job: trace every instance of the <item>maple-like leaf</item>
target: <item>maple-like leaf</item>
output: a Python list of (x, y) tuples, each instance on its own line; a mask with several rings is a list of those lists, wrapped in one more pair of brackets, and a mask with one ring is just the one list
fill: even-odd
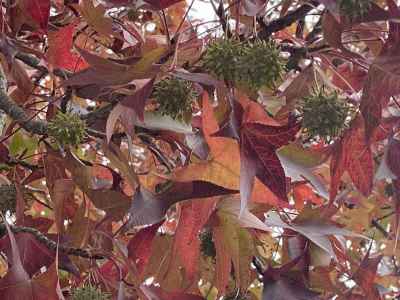
[(29, 13), (32, 17), (39, 25), (40, 29), (46, 30), (48, 25), (48, 21), (50, 13), (50, 0), (31, 0), (29, 1), (24, 1), (28, 3), (27, 4), (26, 8)]
[(319, 294), (313, 291), (308, 289), (302, 283), (284, 276), (277, 279), (270, 278), (266, 276), (264, 280), (263, 295), (263, 300), (315, 300), (320, 299)]
[(202, 297), (197, 295), (185, 293), (175, 292), (168, 292), (160, 288), (153, 285), (147, 286), (149, 285), (141, 285), (140, 289), (141, 289), (147, 298), (149, 300), (206, 300)]
[(123, 193), (123, 192), (111, 189), (96, 189), (92, 188), (93, 184), (93, 171), (92, 167), (86, 165), (70, 152), (69, 151), (64, 159), (59, 159), (59, 163), (63, 165), (71, 172), (74, 183), (81, 188), (81, 189), (90, 199), (96, 207), (106, 212), (111, 218), (119, 220), (128, 212), (130, 204), (130, 197)]
[(291, 276), (291, 269), (298, 265), (305, 253), (303, 250), (299, 255), (292, 260), (276, 268), (269, 267), (262, 273), (263, 277), (263, 287), (262, 300), (315, 300), (320, 299), (319, 294), (307, 288), (304, 283), (304, 280), (296, 276)]
[(137, 226), (153, 224), (163, 219), (168, 209), (175, 203), (185, 200), (199, 198), (206, 198), (219, 195), (223, 195), (236, 193), (239, 191), (226, 189), (208, 182), (202, 181), (191, 181), (189, 182), (179, 182), (173, 183), (171, 187), (164, 192), (159, 194), (154, 194), (143, 187), (139, 187), (136, 191), (133, 197), (132, 205), (129, 211), (130, 213), (130, 224), (133, 226)]
[(343, 63), (337, 67), (336, 72), (333, 74), (332, 83), (336, 86), (347, 92), (351, 93), (354, 91), (358, 92), (362, 89), (364, 81), (367, 75), (367, 72), (359, 67), (359, 66), (348, 63)]
[(117, 32), (113, 30), (113, 23), (111, 18), (106, 16), (106, 9), (102, 4), (98, 4), (95, 6), (93, 0), (82, 0), (80, 4), (79, 9), (83, 17), (90, 26), (99, 33), (104, 35), (108, 37), (113, 36), (120, 39), (123, 39), (121, 35)]
[(189, 281), (193, 280), (198, 271), (200, 248), (200, 241), (198, 236), (201, 229), (208, 220), (215, 206), (215, 199), (196, 200), (192, 200), (190, 203), (182, 203), (179, 221), (175, 233), (173, 251), (172, 256), (179, 255), (183, 264), (185, 271), (185, 276)]
[(160, 222), (144, 228), (139, 231), (129, 242), (127, 246), (128, 252), (128, 257), (135, 263), (139, 273), (139, 276), (143, 276), (142, 275), (151, 255), (151, 250), (153, 239), (157, 232), (157, 231), (163, 222)]
[[(389, 31), (389, 36), (380, 54), (372, 63), (369, 69), (367, 79), (364, 85), (360, 108), (365, 121), (365, 137), (367, 141), (371, 141), (374, 131), (381, 122), (382, 115), (382, 111), (388, 104), (391, 96), (399, 95), (400, 91), (400, 56), (398, 55), (400, 48), (399, 44), (400, 38), (399, 29), (400, 25), (394, 22), (390, 22)], [(397, 5), (392, 2), (389, 6), (389, 11), (394, 14), (399, 13)]]
[(363, 118), (359, 115), (352, 123), (350, 128), (345, 133), (342, 139), (336, 144), (334, 149), (330, 167), (331, 175), (331, 180), (330, 201), (334, 201), (337, 193), (341, 178), (345, 171), (347, 171), (357, 189), (366, 196), (367, 196), (372, 192), (374, 169), (374, 163), (371, 150), (365, 139), (365, 132)]
[(147, 79), (152, 77), (158, 73), (160, 66), (154, 65), (166, 54), (166, 48), (160, 47), (145, 53), (142, 57), (133, 64), (127, 64), (123, 61), (113, 61), (93, 54), (82, 49), (78, 49), (80, 54), (84, 57), (91, 67), (74, 75), (64, 82), (64, 85), (71, 86), (80, 86), (94, 84), (101, 86), (101, 87), (109, 85), (121, 85), (130, 83), (133, 79)]
[[(32, 234), (28, 233), (17, 233), (15, 237), (16, 242), (21, 259), (21, 262), (24, 269), (28, 274), (31, 277), (39, 271), (42, 266), (49, 267), (53, 262), (55, 257), (55, 253), (47, 248), (42, 244), (38, 242)], [(12, 245), (10, 242), (9, 236), (4, 236), (0, 241), (0, 251), (4, 252), (8, 257), (12, 257)]]
[(32, 279), (25, 270), (21, 260), (21, 255), (17, 243), (13, 234), (8, 225), (6, 224), (11, 246), (11, 253), (9, 257), (11, 263), (11, 267), (3, 278), (0, 279), (0, 294), (3, 300), (57, 300), (64, 299), (61, 292), (58, 279), (58, 255), (55, 256), (55, 260), (47, 270), (47, 271), (33, 278)]
[[(203, 96), (203, 104), (202, 127), (204, 133), (204, 137), (210, 149), (209, 157), (205, 160), (196, 162), (176, 170), (173, 175), (173, 180), (182, 182), (195, 181), (206, 181), (227, 189), (240, 190), (240, 171), (241, 165), (239, 144), (231, 138), (211, 136), (218, 131), (219, 127), (214, 117), (213, 111), (206, 93)], [(273, 193), (257, 179), (255, 179), (254, 188), (251, 193), (251, 199), (257, 202), (278, 205), (280, 202), (279, 198)]]
[[(243, 292), (245, 291), (252, 280), (254, 275), (253, 270), (249, 268), (255, 250), (254, 241), (248, 229), (241, 227), (237, 218), (228, 213), (228, 214), (222, 210), (218, 210), (214, 216), (214, 220), (210, 223), (215, 224), (213, 227), (213, 239), (218, 241), (216, 245), (217, 274), (216, 283), (223, 294), (224, 287), (227, 279), (226, 275), (219, 273), (224, 272), (230, 273), (230, 265), (228, 269), (226, 259), (221, 256), (228, 256), (232, 262), (235, 274), (236, 286)], [(218, 259), (221, 259), (223, 263), (220, 265), (221, 269), (218, 268)]]
[(379, 255), (372, 258), (370, 256), (370, 247), (368, 251), (362, 260), (358, 269), (354, 275), (354, 281), (361, 287), (365, 294), (367, 300), (377, 300), (382, 299), (376, 286), (374, 285), (375, 279), (377, 276), (377, 269), (380, 262), (383, 256)]
[(363, 236), (352, 232), (346, 229), (340, 227), (327, 220), (321, 218), (317, 210), (304, 210), (292, 223), (288, 224), (281, 220), (278, 214), (269, 211), (265, 216), (265, 224), (270, 227), (280, 227), (292, 230), (299, 233), (311, 241), (326, 252), (332, 258), (336, 259), (336, 255), (333, 249), (334, 248), (329, 237), (340, 236), (350, 236), (363, 237)]
[(157, 10), (161, 10), (169, 7), (170, 6), (174, 5), (174, 4), (183, 1), (181, 0), (145, 0), (143, 1), (149, 4), (154, 8)]
[[(127, 132), (132, 133), (134, 125), (133, 126), (132, 121), (126, 121), (126, 119), (134, 120), (136, 115), (140, 121), (144, 122), (144, 114), (145, 104), (147, 99), (151, 94), (155, 78), (150, 79), (142, 80), (137, 80), (137, 85), (136, 89), (132, 95), (128, 95), (120, 102), (116, 105), (110, 113), (107, 119), (106, 130), (107, 141), (110, 142), (111, 137), (113, 132), (116, 121), (121, 117), (122, 120)], [(132, 115), (128, 118), (127, 114)]]
[[(241, 190), (246, 198), (242, 198), (242, 201), (247, 202), (248, 200), (247, 196), (252, 189), (252, 185), (249, 176), (255, 176), (273, 192), (281, 200), (287, 201), (287, 197), (286, 178), (284, 170), (276, 153), (277, 149), (287, 144), (294, 139), (301, 126), (300, 124), (289, 124), (285, 126), (270, 126), (258, 123), (249, 123), (242, 124), (241, 131), (241, 161), (248, 161), (241, 169), (241, 180), (245, 181), (249, 184), (241, 186)], [(248, 169), (253, 168), (255, 172)]]
[(48, 34), (48, 43), (49, 47), (46, 55), (49, 62), (53, 68), (62, 68), (71, 71), (79, 71), (87, 67), (88, 65), (84, 59), (76, 53), (72, 52), (73, 44), (73, 35), (76, 28), (77, 23), (72, 23), (64, 27), (63, 27), (56, 31), (50, 31)]

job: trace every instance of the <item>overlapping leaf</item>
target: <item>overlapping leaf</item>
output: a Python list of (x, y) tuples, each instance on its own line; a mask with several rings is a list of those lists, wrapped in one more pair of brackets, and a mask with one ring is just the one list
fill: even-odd
[(347, 171), (357, 189), (366, 196), (367, 196), (372, 192), (374, 169), (374, 163), (371, 150), (365, 139), (365, 132), (363, 118), (359, 115), (353, 122), (351, 128), (347, 130), (343, 137), (336, 145), (331, 162), (331, 181), (330, 200), (333, 201), (336, 197), (341, 178), (345, 171)]

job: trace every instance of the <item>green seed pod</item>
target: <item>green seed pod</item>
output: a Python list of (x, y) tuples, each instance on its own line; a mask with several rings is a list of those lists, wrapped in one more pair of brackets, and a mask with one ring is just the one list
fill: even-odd
[(351, 105), (338, 97), (337, 91), (330, 92), (323, 86), (312, 90), (314, 91), (308, 96), (303, 98), (299, 109), (302, 113), (303, 119), (303, 128), (306, 135), (309, 139), (321, 138), (329, 142), (340, 135), (347, 126), (350, 120), (351, 114)]
[(191, 118), (192, 114), (192, 102), (196, 99), (198, 95), (192, 87), (192, 84), (188, 81), (183, 80), (175, 78), (167, 78), (162, 80), (155, 85), (153, 90), (152, 97), (156, 100), (159, 105), (158, 110), (162, 115), (168, 115), (174, 119), (189, 122)]
[(280, 55), (280, 51), (273, 41), (261, 41), (259, 40), (244, 47), (243, 53), (239, 58), (237, 66), (237, 72), (239, 81), (243, 83), (252, 89), (257, 90), (264, 86), (271, 88), (273, 88), (277, 80), (280, 79), (284, 70), (284, 60)]
[(72, 291), (72, 299), (75, 300), (110, 300), (111, 298), (111, 294), (109, 293), (105, 293), (95, 287), (91, 286), (86, 286), (78, 288), (77, 288)]
[(205, 70), (215, 75), (218, 79), (227, 81), (232, 82), (237, 81), (238, 77), (237, 69), (237, 65), (240, 57), (243, 53), (244, 48), (242, 43), (239, 41), (231, 39), (221, 39), (211, 43), (208, 47), (202, 59), (203, 66)]
[(8, 211), (11, 213), (14, 213), (16, 208), (16, 190), (15, 185), (11, 184), (9, 185), (0, 185), (0, 212), (4, 214)]
[(357, 18), (358, 17), (362, 17), (366, 14), (367, 14), (371, 7), (373, 2), (375, 1), (372, 0), (339, 0), (338, 2), (338, 6), (341, 14), (350, 18), (351, 19)]
[(48, 132), (49, 136), (53, 137), (61, 146), (67, 146), (65, 145), (75, 146), (79, 145), (83, 140), (85, 136), (86, 130), (86, 125), (84, 121), (80, 119), (79, 115), (71, 113), (66, 113), (58, 112), (54, 118), (49, 122), (48, 127)]
[(210, 230), (206, 230), (202, 232), (201, 232), (199, 236), (201, 242), (200, 247), (201, 251), (203, 255), (211, 257), (215, 257), (216, 256), (216, 252), (215, 245), (212, 238), (212, 231)]

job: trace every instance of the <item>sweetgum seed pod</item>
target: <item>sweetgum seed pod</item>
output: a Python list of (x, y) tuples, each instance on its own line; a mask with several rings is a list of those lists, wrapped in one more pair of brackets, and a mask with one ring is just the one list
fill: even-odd
[(304, 97), (301, 103), (301, 107), (299, 108), (303, 115), (303, 128), (307, 137), (311, 139), (319, 137), (329, 141), (339, 136), (347, 126), (349, 117), (351, 112), (351, 108), (349, 104), (340, 99), (336, 91), (330, 92), (324, 87), (314, 89), (310, 96)]
[(243, 54), (238, 58), (237, 72), (239, 75), (239, 81), (247, 85), (252, 89), (257, 90), (264, 86), (271, 88), (273, 88), (277, 80), (280, 79), (284, 70), (284, 61), (280, 55), (280, 51), (273, 41), (261, 41), (259, 40), (255, 42), (247, 44), (244, 48)]
[(192, 87), (191, 83), (187, 81), (175, 78), (166, 78), (157, 83), (154, 88), (152, 96), (157, 102), (159, 105), (158, 111), (164, 115), (168, 115), (174, 119), (175, 119), (187, 122), (191, 120), (190, 119), (192, 114), (192, 105), (194, 101), (197, 97), (196, 93)]
[(77, 288), (72, 291), (72, 299), (75, 300), (110, 300), (111, 298), (111, 294), (107, 293), (105, 293), (95, 287), (91, 286), (87, 286), (83, 287)]
[(238, 77), (237, 69), (236, 67), (238, 63), (240, 57), (243, 53), (244, 49), (243, 44), (239, 41), (231, 39), (221, 39), (213, 42), (209, 45), (203, 58), (202, 61), (204, 69), (211, 73), (219, 79), (231, 82), (237, 81)]
[(86, 130), (86, 125), (84, 121), (80, 119), (79, 115), (71, 113), (66, 113), (58, 112), (54, 118), (49, 122), (48, 128), (48, 132), (49, 136), (53, 137), (60, 145), (64, 146), (68, 145), (72, 146), (76, 146), (80, 144), (83, 140), (85, 136)]

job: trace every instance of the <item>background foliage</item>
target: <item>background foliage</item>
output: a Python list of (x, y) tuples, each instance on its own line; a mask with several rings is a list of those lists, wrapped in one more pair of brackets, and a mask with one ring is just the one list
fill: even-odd
[(176, 0), (26, 0), (8, 1), (1, 2), (0, 70), (0, 207), (2, 214), (0, 249), (0, 299), (158, 299), (162, 300), (235, 299), (241, 300), (360, 299), (395, 299), (399, 298), (400, 252), (398, 242), (400, 230), (400, 143), (398, 133), (400, 118), (400, 6), (395, 0), (193, 0), (188, 2)]

